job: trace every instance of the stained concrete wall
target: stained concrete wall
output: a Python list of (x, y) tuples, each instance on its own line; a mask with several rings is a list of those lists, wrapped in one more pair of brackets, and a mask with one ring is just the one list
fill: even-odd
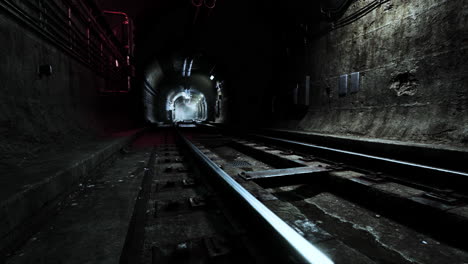
[[(314, 40), (310, 45), (312, 67), (307, 70), (312, 80), (311, 105), (308, 114), (295, 128), (323, 133), (369, 137), (468, 146), (468, 0), (392, 0), (350, 25), (334, 30)], [(342, 97), (338, 97), (338, 77), (352, 72), (362, 72), (361, 89), (358, 93)], [(347, 16), (372, 1), (368, 0), (357, 0), (343, 16)], [(332, 93), (327, 94), (327, 86)]]
[[(125, 108), (120, 99), (109, 99), (98, 96), (98, 89), (106, 85), (105, 79), (99, 76), (93, 71), (40, 37), (0, 10), (0, 142), (0, 155), (1, 165), (11, 159), (16, 160), (13, 164), (17, 164), (17, 158), (29, 158), (30, 154), (40, 155), (40, 151), (68, 143), (76, 145), (84, 138), (91, 137), (103, 132), (108, 122), (109, 113), (121, 111)], [(49, 77), (38, 77), (38, 67), (49, 63), (53, 68), (53, 74)], [(125, 117), (120, 117), (118, 122), (124, 122)]]

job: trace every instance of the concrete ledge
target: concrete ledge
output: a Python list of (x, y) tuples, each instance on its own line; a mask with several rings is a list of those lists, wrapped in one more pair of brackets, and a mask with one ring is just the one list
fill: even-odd
[(40, 181), (32, 182), (25, 188), (6, 199), (0, 202), (0, 256), (4, 256), (8, 252), (12, 250), (30, 234), (40, 222), (44, 221), (60, 200), (60, 198), (69, 193), (96, 168), (115, 154), (122, 148), (131, 143), (134, 139), (140, 135), (142, 131), (140, 130), (129, 136), (111, 140), (107, 143), (97, 149), (84, 151), (73, 160), (67, 160), (64, 164), (63, 168), (44, 176)]

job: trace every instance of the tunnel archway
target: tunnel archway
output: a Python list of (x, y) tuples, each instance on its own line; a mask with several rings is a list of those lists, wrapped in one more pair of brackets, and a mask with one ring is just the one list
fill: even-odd
[(207, 109), (207, 102), (206, 98), (203, 93), (197, 90), (190, 89), (186, 90), (185, 89), (167, 98), (166, 111), (168, 118), (174, 122), (189, 120), (198, 121), (203, 121), (207, 120), (208, 116)]
[(224, 90), (223, 81), (219, 79), (216, 69), (216, 64), (210, 61), (200, 54), (190, 55), (186, 55), (174, 54), (168, 58), (156, 59), (146, 67), (143, 83), (143, 98), (145, 117), (148, 122), (154, 124), (166, 124), (185, 120), (202, 121), (218, 121), (224, 118), (224, 107), (225, 103), (222, 103)]

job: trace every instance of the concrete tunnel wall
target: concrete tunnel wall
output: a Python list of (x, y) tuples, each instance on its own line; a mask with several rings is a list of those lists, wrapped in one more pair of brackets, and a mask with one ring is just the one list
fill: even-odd
[(143, 92), (142, 93), (142, 97), (143, 109), (146, 121), (152, 123), (156, 123), (158, 119), (157, 114), (156, 99), (160, 93), (158, 88), (160, 84), (164, 78), (164, 74), (163, 70), (161, 66), (157, 60), (152, 60), (154, 61), (147, 66), (143, 75), (143, 83), (141, 84)]
[[(312, 68), (306, 69), (306, 75), (311, 75), (311, 105), (307, 115), (297, 124), (290, 122), (290, 127), (314, 132), (433, 143), (460, 145), (468, 146), (468, 62), (467, 58), (468, 36), (468, 2), (463, 0), (397, 0), (386, 3), (354, 23), (330, 32), (312, 41), (309, 47)], [(361, 91), (342, 97), (338, 97), (338, 80), (340, 75), (361, 72)], [(351, 14), (371, 1), (363, 0), (354, 2), (344, 16)], [(332, 92), (327, 94), (327, 87)]]
[[(1, 10), (0, 15), (0, 78), (0, 150), (2, 163), (17, 156), (22, 158), (41, 149), (49, 150), (67, 142), (75, 144), (83, 139), (106, 134), (111, 131), (133, 126), (128, 118), (128, 107), (130, 103), (127, 96), (99, 96), (99, 89), (109, 85), (108, 80), (99, 76), (93, 71), (37, 34), (10, 17)], [(48, 77), (38, 77), (38, 66), (49, 64), (53, 67), (53, 74)]]
[[(312, 66), (304, 70), (312, 78), (311, 106), (307, 115), (299, 123), (291, 122), (289, 127), (324, 133), (452, 144), (468, 144), (467, 118), (466, 61), (467, 3), (461, 0), (447, 1), (410, 1), (396, 0), (388, 3), (348, 26), (338, 29), (312, 41), (308, 46)], [(90, 130), (96, 131), (109, 116), (127, 115), (124, 99), (99, 98), (96, 87), (106, 86), (106, 80), (7, 17), (1, 13), (2, 58), (1, 63), (2, 92), (0, 117), (2, 135), (12, 135), (19, 139), (52, 143), (55, 138)], [(268, 78), (274, 66), (272, 52), (274, 28), (270, 28), (270, 18), (265, 11), (263, 17), (258, 15), (265, 10), (255, 6), (249, 10), (231, 3), (230, 12), (212, 15), (221, 22), (208, 24), (210, 29), (197, 35), (202, 40), (198, 46), (204, 47), (226, 64), (227, 86), (233, 90), (230, 100), (231, 120), (246, 124), (257, 124), (261, 118), (257, 115), (272, 107), (261, 108), (269, 92), (269, 85), (275, 82)], [(166, 31), (148, 31), (152, 41), (139, 41), (142, 58), (157, 44), (171, 46), (173, 42), (161, 41), (161, 37), (171, 34), (182, 35), (183, 25), (173, 26), (174, 21), (184, 24), (175, 16), (159, 26)], [(337, 95), (338, 76), (357, 71), (362, 72), (361, 91), (342, 98)], [(55, 73), (50, 77), (38, 78), (37, 65), (52, 64)], [(143, 93), (144, 106), (154, 107), (157, 90)], [(344, 16), (349, 15), (370, 1), (355, 1)], [(147, 78), (151, 84), (164, 76), (154, 72)], [(102, 116), (103, 100), (108, 103), (107, 111), (115, 114)], [(212, 32), (216, 32), (216, 42), (210, 41)], [(170, 30), (167, 24), (181, 30)], [(331, 88), (331, 94), (327, 95), (327, 87)], [(237, 19), (244, 16), (252, 19)], [(152, 66), (147, 69), (154, 69), (160, 66)], [(180, 35), (175, 40), (183, 39)]]

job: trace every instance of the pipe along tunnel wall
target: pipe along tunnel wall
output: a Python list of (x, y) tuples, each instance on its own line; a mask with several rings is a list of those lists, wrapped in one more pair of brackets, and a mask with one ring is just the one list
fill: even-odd
[[(54, 213), (61, 201), (94, 173), (97, 168), (114, 159), (121, 149), (127, 146), (134, 139), (137, 123), (132, 117), (133, 92), (127, 93), (127, 77), (122, 73), (125, 57), (112, 39), (112, 33), (106, 35), (105, 26), (91, 19), (84, 22), (77, 17), (92, 17), (92, 12), (99, 12), (91, 7), (81, 9), (87, 2), (64, 2), (2, 1), (0, 7), (0, 117), (0, 263), (6, 254), (24, 241), (44, 221)], [(70, 22), (59, 14), (71, 14)], [(57, 21), (68, 26), (57, 26)], [(88, 39), (79, 38), (89, 33)], [(96, 52), (96, 44), (101, 49)]]
[[(62, 148), (66, 145), (75, 145), (79, 142), (98, 136), (108, 136), (114, 132), (132, 128), (137, 125), (130, 119), (131, 114), (130, 107), (132, 103), (130, 94), (107, 95), (101, 94), (100, 90), (112, 88), (117, 90), (120, 84), (126, 85), (126, 80), (111, 79), (108, 75), (97, 74), (95, 69), (89, 67), (70, 55), (66, 50), (59, 48), (58, 44), (47, 38), (39, 32), (23, 24), (20, 18), (12, 16), (0, 7), (0, 80), (0, 154), (1, 166), (14, 167), (38, 155), (41, 151)], [(50, 65), (52, 72), (49, 76), (39, 75), (38, 68)], [(75, 45), (82, 45), (78, 41)]]

